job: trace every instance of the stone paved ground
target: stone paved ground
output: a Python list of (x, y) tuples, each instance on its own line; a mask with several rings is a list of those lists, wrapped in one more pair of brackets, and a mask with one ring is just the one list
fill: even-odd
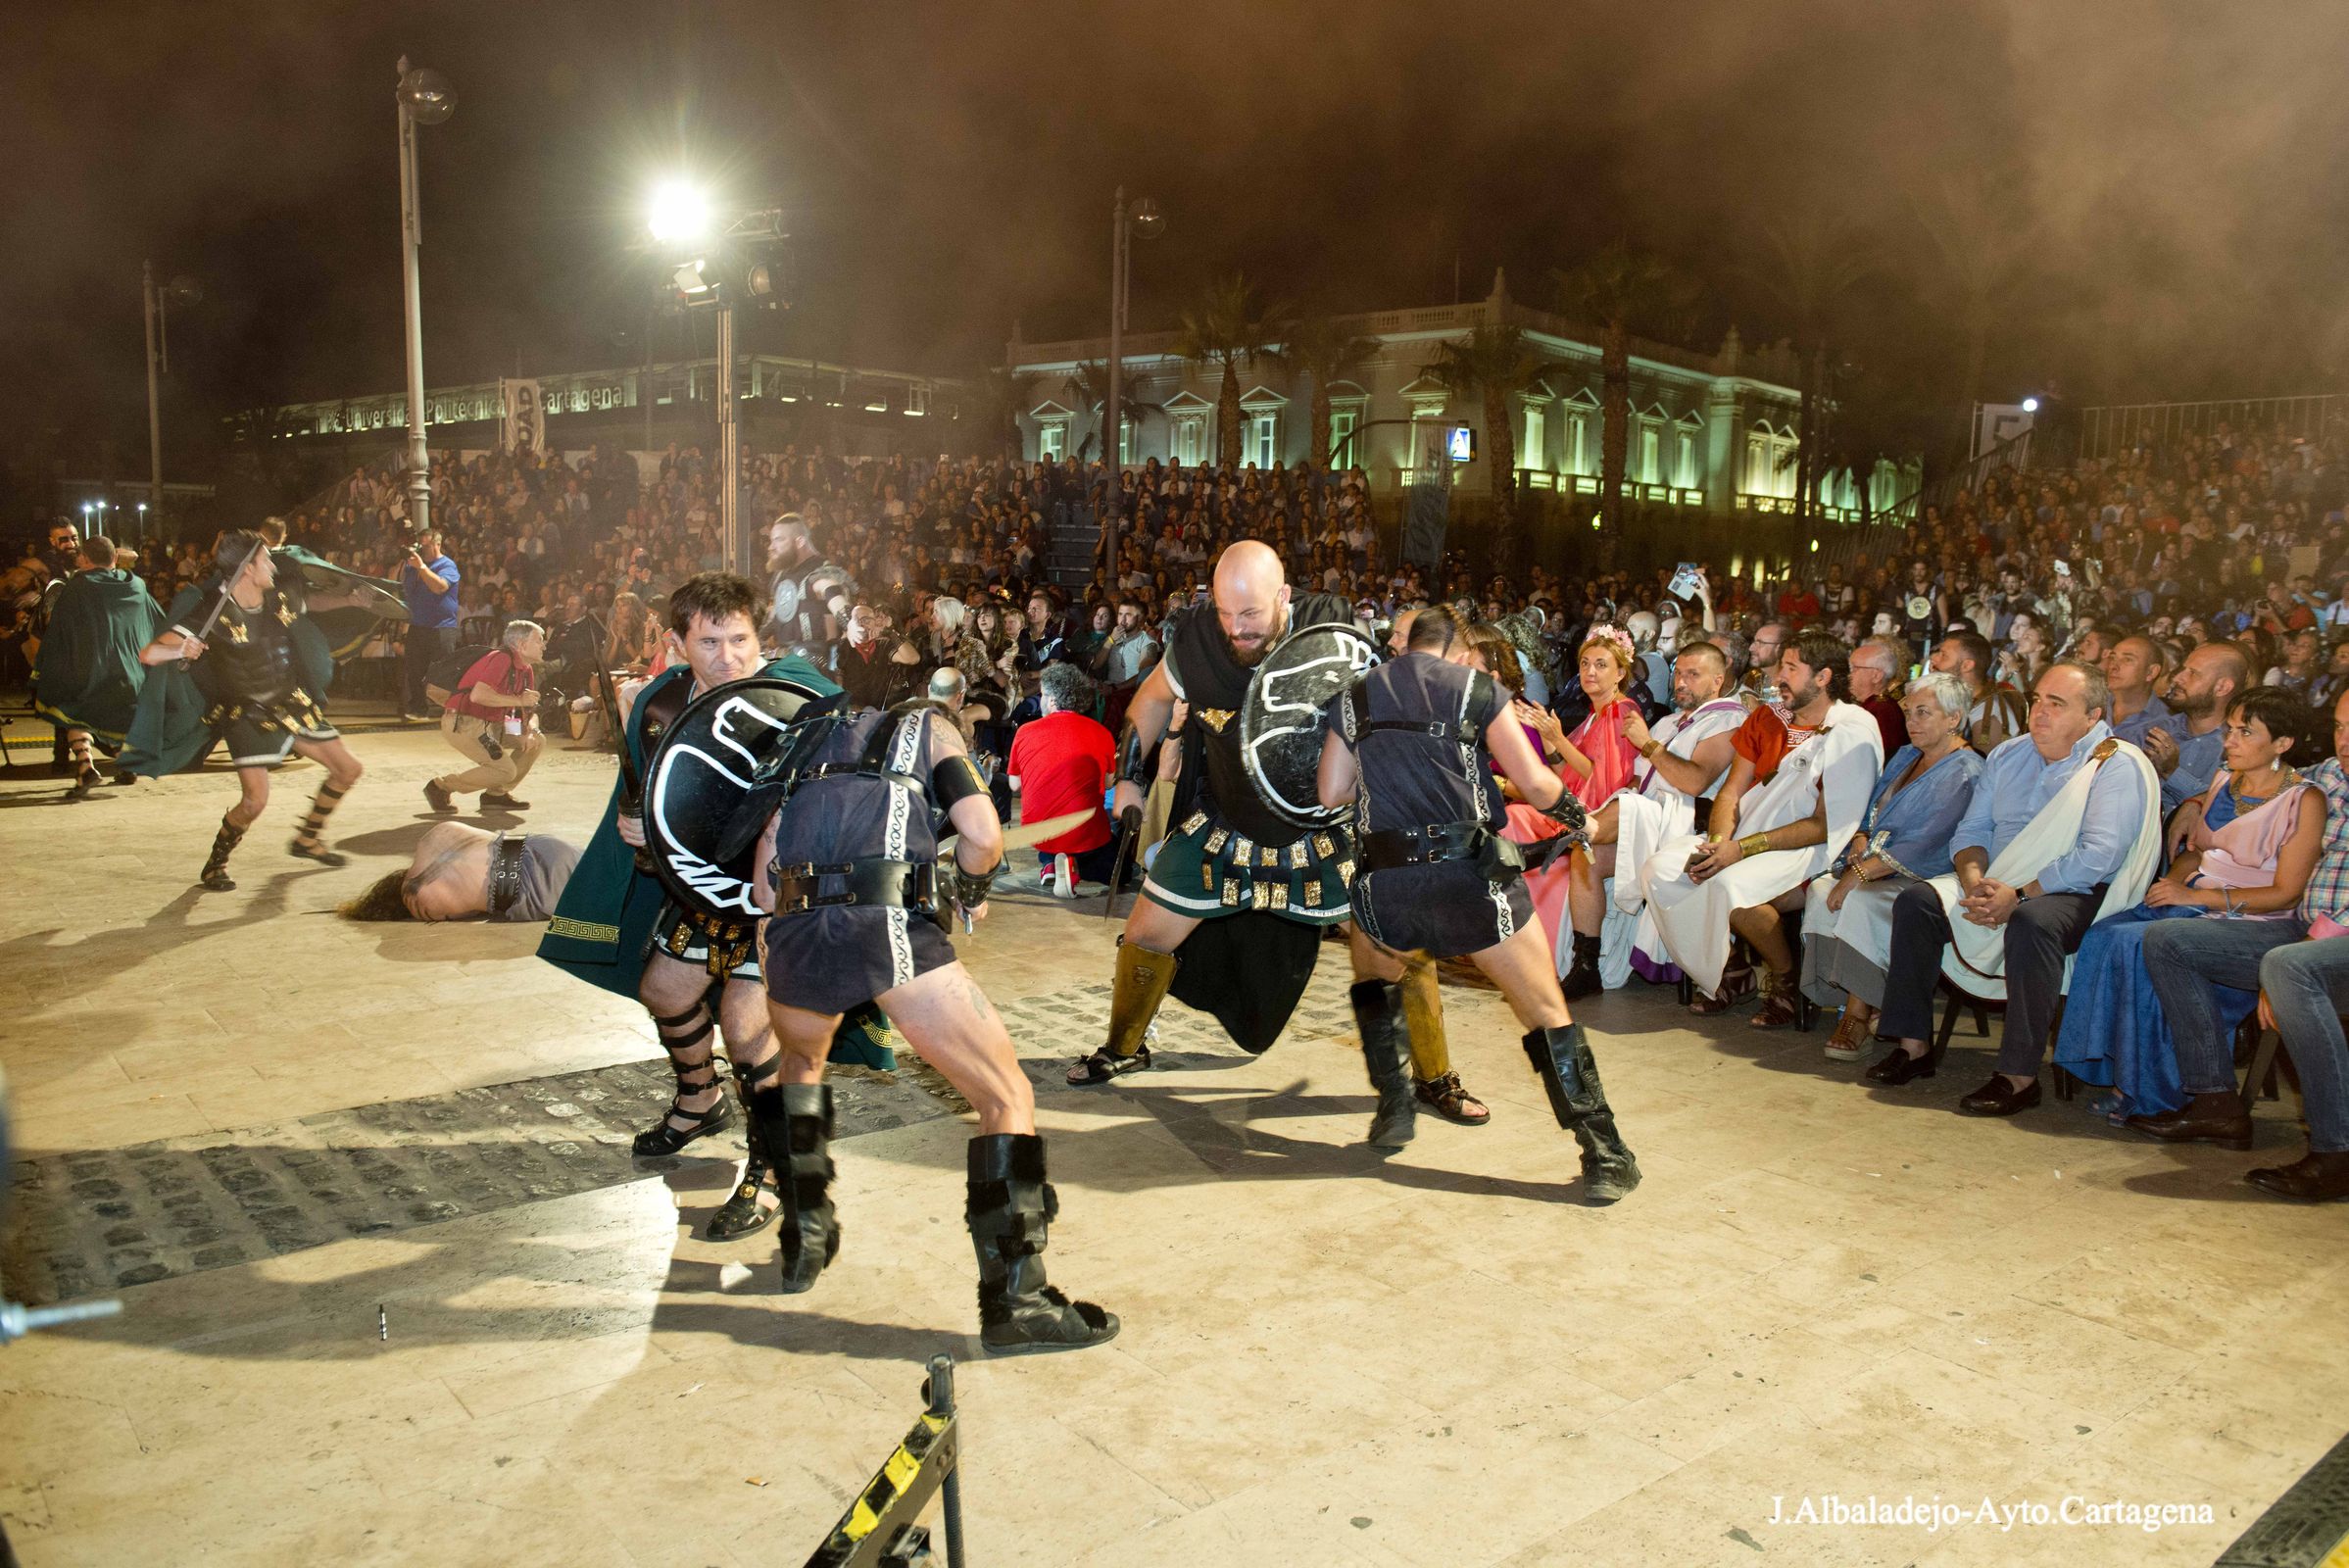
[[(1407, 1152), (1382, 1162), (1357, 1144), (1370, 1105), (1345, 1014), (1343, 962), (1326, 964), (1291, 1036), (1250, 1059), (1177, 1008), (1166, 1021), (1167, 1068), (1099, 1092), (1066, 1089), (1057, 1068), (1100, 1030), (1113, 932), (1098, 911), (1013, 890), (962, 952), (1019, 1032), (1064, 1204), (1050, 1259), (1056, 1277), (1125, 1315), (1112, 1347), (963, 1369), (970, 1538), (980, 1563), (1734, 1564), (2205, 1563), (2343, 1433), (2339, 1296), (2349, 1210), (2286, 1208), (2243, 1188), (2239, 1171), (2298, 1147), (2290, 1106), (2265, 1105), (2256, 1156), (2129, 1142), (2062, 1104), (1988, 1126), (1950, 1113), (1988, 1062), (1965, 1038), (1936, 1081), (1874, 1094), (1805, 1039), (1688, 1019), (1664, 992), (1630, 991), (1584, 1009), (1647, 1183), (1612, 1211), (1579, 1205), (1571, 1146), (1549, 1121), (1496, 997), (1447, 985), (1457, 1058), (1495, 1115), (1481, 1131), (1429, 1122)], [(122, 1289), (122, 1317), (0, 1349), (0, 1516), (26, 1563), (796, 1563), (907, 1425), (927, 1354), (976, 1355), (957, 1118), (908, 1115), (838, 1146), (845, 1251), (810, 1295), (773, 1293), (770, 1239), (712, 1246), (691, 1234), (732, 1180), (723, 1156), (639, 1172), (588, 1144), (520, 1131), (581, 1084), (611, 1090), (610, 1134), (659, 1086), (643, 1016), (533, 960), (526, 929), (345, 925), (327, 911), (414, 845), (438, 741), (414, 731), (359, 737), (369, 773), (335, 824), (357, 865), (321, 872), (281, 854), (316, 769), (289, 769), (225, 896), (188, 885), (231, 787), (225, 774), (176, 778), (74, 807), (48, 778), (0, 778), (0, 1037), (27, 1176), (13, 1246), (27, 1290), (109, 1289), (107, 1224), (163, 1222), (200, 1170), (221, 1195), (158, 1243), (167, 1277)], [(1840, 1527), (1790, 1522), (1803, 1497), (2063, 1505), (2066, 1496), (2210, 1505), (2211, 1526)], [(609, 785), (607, 762), (558, 750), (529, 781), (530, 826), (582, 837)], [(303, 1185), (321, 1154), (335, 1196), (247, 1210), (238, 1184)]]

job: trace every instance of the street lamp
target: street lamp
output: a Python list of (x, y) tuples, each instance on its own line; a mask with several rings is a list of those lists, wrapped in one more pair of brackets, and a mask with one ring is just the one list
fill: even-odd
[(1165, 220), (1158, 204), (1151, 197), (1139, 198), (1129, 210), (1122, 185), (1116, 191), (1113, 208), (1112, 277), (1108, 357), (1102, 443), (1109, 469), (1103, 531), (1105, 567), (1114, 596), (1117, 562), (1118, 503), (1122, 471), (1121, 408), (1122, 337), (1130, 296), (1130, 235), (1152, 240), (1163, 231)]
[(454, 112), (456, 98), (448, 81), (438, 73), (422, 68), (412, 69), (405, 55), (398, 62), (397, 109), (399, 132), (409, 448), (407, 484), (412, 527), (419, 531), (429, 525), (430, 474), (425, 433), (420, 323), (420, 286), (417, 252), (420, 242), (420, 211), (415, 138), (416, 125), (444, 122)]
[[(150, 504), (160, 519), (163, 506), (163, 482), (159, 408), (159, 374), (168, 372), (168, 312), (171, 308), (190, 306), (203, 300), (202, 287), (193, 279), (182, 274), (160, 288), (155, 281), (152, 261), (142, 263), (142, 290), (146, 337), (147, 399), (150, 423)], [(142, 505), (142, 534), (146, 508)]]
[[(718, 444), (716, 466), (720, 474), (720, 520), (723, 551), (736, 569), (755, 575), (760, 566), (755, 540), (745, 535), (739, 520), (740, 465), (734, 310), (738, 296), (756, 307), (776, 308), (782, 304), (780, 265), (756, 259), (787, 238), (781, 209), (774, 208), (732, 212), (722, 218), (707, 194), (687, 180), (671, 178), (656, 186), (646, 208), (646, 229), (677, 298), (687, 309), (710, 308), (714, 311)], [(649, 403), (650, 387), (640, 393)]]

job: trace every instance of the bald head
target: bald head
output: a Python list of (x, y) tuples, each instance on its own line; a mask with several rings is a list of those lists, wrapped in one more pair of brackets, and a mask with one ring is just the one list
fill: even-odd
[(1229, 547), (1217, 561), (1213, 581), (1213, 598), (1219, 622), (1243, 664), (1256, 663), (1285, 628), (1290, 592), (1280, 559), (1271, 548), (1256, 540), (1244, 540)]

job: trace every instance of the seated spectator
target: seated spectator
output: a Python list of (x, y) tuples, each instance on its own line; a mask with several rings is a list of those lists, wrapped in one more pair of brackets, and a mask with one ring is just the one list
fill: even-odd
[[(2173, 921), (2145, 928), (2143, 958), (2175, 1043), (2182, 1107), (2165, 1114), (2131, 1117), (2131, 1129), (2166, 1142), (2213, 1141), (2240, 1145), (2249, 1127), (2249, 1108), (2235, 1088), (2231, 1039), (2224, 993), (2258, 991), (2260, 1023), (2277, 1031), (2301, 1077), (2309, 1141), (2307, 1156), (2292, 1165), (2251, 1170), (2246, 1180), (2276, 1196), (2314, 1201), (2349, 1198), (2349, 1042), (2345, 1042), (2338, 1014), (2349, 1005), (2349, 773), (2336, 754), (2308, 770), (2304, 780), (2324, 794), (2326, 808), (2322, 854), (2291, 919)], [(2349, 753), (2349, 694), (2343, 694), (2331, 713), (2335, 754)]]
[(1707, 838), (1667, 839), (1641, 868), (1647, 900), (1664, 946), (1700, 994), (1693, 1009), (1705, 1015), (1725, 1010), (1737, 992), (1729, 963), (1733, 934), (1743, 938), (1768, 965), (1767, 992), (1755, 1027), (1780, 1027), (1796, 1016), (1794, 958), (1779, 917), (1780, 906), (1799, 910), (1807, 884), (1856, 830), (1883, 763), (1880, 731), (1871, 716), (1839, 697), (1847, 678), (1849, 647), (1815, 630), (1798, 634), (1780, 661), (1777, 705), (1755, 709), (1733, 737), (1731, 769), (1714, 800)]
[(2248, 662), (2241, 651), (2230, 643), (2204, 643), (2188, 653), (2169, 685), (2167, 699), (2172, 711), (2171, 720), (2146, 732), (2144, 751), (2161, 780), (2161, 808), (2165, 818), (2174, 817), (2183, 804), (2201, 794), (2221, 768), (2225, 736), (2225, 715), (2234, 699), (2254, 684)]
[(1910, 741), (1901, 694), (1910, 665), (1909, 651), (1895, 636), (1872, 635), (1854, 646), (1851, 662), (1851, 700), (1877, 719), (1886, 756), (1894, 755)]
[(1673, 665), (1673, 710), (1651, 730), (1637, 714), (1625, 720), (1624, 737), (1639, 758), (1625, 787), (1588, 815), (1588, 850), (1568, 890), (1573, 938), (1571, 964), (1561, 978), (1569, 1000), (1578, 1000), (1601, 989), (1600, 956), (1606, 880), (1613, 878), (1616, 906), (1639, 920), (1631, 945), (1634, 953), (1661, 952), (1661, 942), (1646, 911), (1638, 868), (1664, 839), (1690, 834), (1699, 816), (1710, 813), (1711, 794), (1731, 766), (1733, 734), (1747, 717), (1744, 706), (1728, 693), (1730, 663), (1715, 645), (1698, 640), (1681, 648)]
[[(1639, 705), (1624, 688), (1641, 666), (1632, 638), (1618, 626), (1593, 626), (1578, 654), (1580, 687), (1590, 703), (1590, 713), (1569, 737), (1557, 714), (1519, 700), (1512, 708), (1516, 717), (1538, 735), (1537, 752), (1588, 809), (1597, 809), (1628, 784), (1639, 759), (1626, 735), (1626, 722), (1640, 717)], [(1578, 847), (1524, 875), (1526, 887), (1554, 951), (1560, 946), (1574, 859), (1584, 861), (1582, 876), (1589, 878), (1588, 847)], [(1504, 836), (1524, 846), (1542, 842), (1564, 831), (1554, 820), (1520, 801), (1510, 806)], [(1493, 640), (1504, 663), (1514, 658), (1514, 650), (1495, 634)], [(1521, 688), (1522, 676), (1507, 685)]]
[(1951, 871), (1950, 840), (1970, 806), (1984, 763), (1964, 742), (1962, 726), (1972, 695), (1955, 675), (1931, 671), (1911, 685), (1901, 704), (1907, 739), (1887, 762), (1856, 833), (1825, 872), (1809, 884), (1804, 918), (1803, 990), (1822, 1006), (1842, 1006), (1842, 1015), (1824, 1052), (1831, 1060), (1854, 1060), (1864, 1054), (1883, 1002), (1894, 901), (1907, 887)]
[(1092, 681), (1071, 663), (1049, 665), (1041, 675), (1043, 715), (1017, 728), (1004, 769), (1011, 789), (1019, 798), (1020, 821), (1026, 825), (1083, 809), (1090, 814), (1084, 823), (1036, 846), (1047, 888), (1057, 898), (1074, 899), (1080, 881), (1106, 884), (1113, 870), (1116, 839), (1103, 803), (1114, 766), (1114, 740), (1107, 728), (1089, 715), (1100, 696)]
[(1967, 684), (1971, 697), (1966, 728), (1967, 743), (1984, 757), (2024, 730), (2025, 712), (2021, 696), (2013, 687), (1992, 679), (1993, 654), (1988, 639), (1971, 630), (1951, 630), (1935, 648), (1928, 663), (1932, 670), (1955, 674)]
[(2144, 749), (2146, 733), (2168, 720), (2172, 711), (2157, 692), (2165, 682), (2165, 652), (2150, 636), (2138, 634), (2117, 638), (2106, 650), (2099, 665), (2106, 675), (2113, 702), (2112, 731), (2118, 738)]
[[(2173, 1040), (2143, 961), (2143, 942), (2154, 921), (2196, 918), (2213, 911), (2237, 920), (2291, 921), (2319, 856), (2324, 833), (2324, 796), (2287, 763), (2290, 754), (2315, 744), (2320, 720), (2298, 699), (2276, 688), (2261, 687), (2235, 700), (2227, 716), (2225, 768), (2202, 797), (2183, 808), (2186, 847), (2137, 907), (2101, 919), (2088, 933), (2076, 959), (2056, 1054), (2057, 1062), (2082, 1080), (2115, 1090), (2098, 1107), (2114, 1117), (2156, 1117), (2185, 1104)], [(2235, 992), (2220, 1008), (2232, 1013), (2229, 1030), (2252, 1010), (2253, 997)], [(2227, 1129), (2250, 1147), (2248, 1114)]]
[(1915, 884), (1895, 900), (1880, 1033), (1899, 1043), (1866, 1074), (1874, 1084), (1897, 1085), (1933, 1074), (1939, 1056), (1927, 1046), (1937, 980), (1947, 965), (1954, 983), (1971, 995), (2007, 1000), (1997, 1072), (1958, 1104), (1964, 1114), (2003, 1117), (2040, 1102), (2037, 1075), (2066, 964), (2096, 918), (2130, 906), (2141, 897), (2159, 859), (2158, 785), (2142, 754), (2109, 736), (2110, 696), (2100, 669), (2061, 662), (2050, 667), (2034, 694), (2028, 730), (1993, 752), (1952, 841), (1953, 875)]
[(844, 635), (833, 644), (829, 661), (833, 677), (843, 689), (851, 710), (890, 708), (911, 693), (918, 659), (909, 646), (886, 635), (890, 617), (861, 598), (851, 608)]

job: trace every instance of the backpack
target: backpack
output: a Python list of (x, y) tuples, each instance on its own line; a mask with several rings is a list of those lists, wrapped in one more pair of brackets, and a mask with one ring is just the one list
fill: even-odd
[(425, 676), (426, 697), (437, 706), (445, 706), (460, 687), (465, 673), (475, 662), (497, 649), (497, 645), (473, 645), (460, 648), (446, 658), (436, 661), (428, 666)]

